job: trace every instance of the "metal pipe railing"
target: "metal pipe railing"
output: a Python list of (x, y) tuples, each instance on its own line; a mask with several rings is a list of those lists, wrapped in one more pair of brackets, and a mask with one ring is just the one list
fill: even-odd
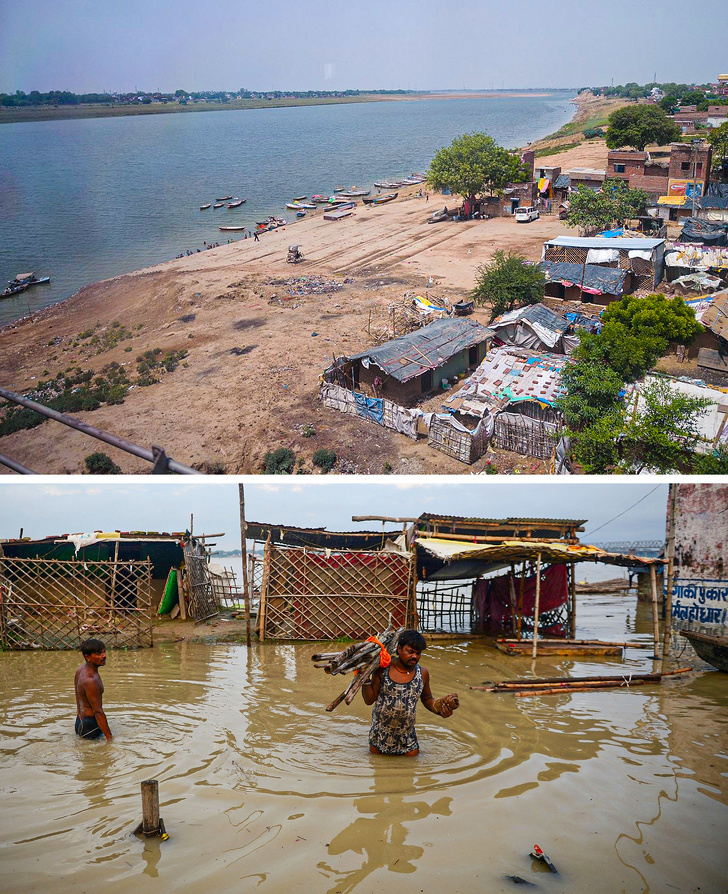
[[(0, 397), (38, 413), (41, 415), (70, 427), (80, 432), (147, 461), (153, 464), (151, 474), (165, 474), (171, 472), (179, 474), (203, 474), (196, 470), (170, 459), (161, 447), (153, 445), (151, 449), (141, 447), (115, 435), (111, 434), (65, 414), (61, 413), (6, 389), (0, 387)], [(23, 474), (34, 474), (32, 471), (0, 455), (0, 462), (9, 467)]]

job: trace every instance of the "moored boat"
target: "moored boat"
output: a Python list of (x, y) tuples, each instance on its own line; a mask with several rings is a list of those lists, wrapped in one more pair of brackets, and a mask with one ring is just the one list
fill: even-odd
[(243, 231), (248, 228), (244, 225), (231, 225), (229, 226), (220, 226), (218, 230), (225, 231)]
[(232, 193), (231, 195), (226, 195), (228, 196), (218, 198), (216, 201), (221, 202), (225, 202), (229, 200), (233, 199)]
[(687, 630), (681, 630), (680, 633), (688, 639), (699, 657), (719, 670), (728, 673), (728, 636), (720, 636), (705, 634)]
[(307, 195), (304, 195), (300, 196), (294, 197), (293, 201), (303, 201), (307, 199)]
[(243, 198), (243, 199), (236, 198), (227, 204), (227, 207), (230, 209), (236, 208), (244, 204), (247, 200)]
[(8, 298), (25, 291), (29, 287), (29, 283), (10, 283), (0, 295), (0, 298)]
[(293, 202), (286, 203), (286, 208), (294, 210), (312, 210), (317, 207), (315, 203), (305, 203), (297, 200), (291, 201)]
[(207, 203), (200, 206), (200, 210), (205, 210), (210, 208), (211, 207), (211, 203)]
[(224, 207), (225, 203), (223, 202), (218, 202), (220, 203), (215, 203), (213, 206), (214, 209), (218, 209), (219, 208)]
[(370, 195), (371, 190), (364, 190), (353, 187), (347, 191), (348, 190), (336, 190), (341, 195), (347, 197), (362, 197)]
[(12, 287), (20, 285), (26, 287), (39, 284), (46, 284), (50, 282), (50, 276), (41, 277), (37, 277), (34, 272), (27, 272), (18, 274), (17, 274), (14, 280), (8, 281), (8, 286)]

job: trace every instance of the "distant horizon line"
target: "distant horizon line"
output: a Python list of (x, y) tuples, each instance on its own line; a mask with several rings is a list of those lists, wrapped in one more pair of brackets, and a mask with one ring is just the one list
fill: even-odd
[[(407, 88), (402, 87), (380, 88), (312, 88), (290, 89), (275, 88), (257, 89), (247, 89), (243, 92), (259, 94), (276, 93), (342, 93), (353, 91), (363, 94), (376, 93), (448, 93), (523, 92), (545, 91), (554, 92), (568, 92), (592, 88), (569, 86), (564, 87), (548, 86), (516, 87), (503, 86), (499, 88), (491, 87), (469, 87)], [(43, 90), (35, 88), (28, 90), (16, 89), (12, 90), (0, 90), (0, 94), (11, 96), (19, 92), (27, 96), (31, 93), (47, 94), (52, 92), (69, 93), (76, 95), (96, 94), (101, 95), (156, 94), (174, 94), (179, 88), (172, 90), (147, 90), (138, 88), (123, 90), (92, 90), (71, 90), (67, 88)], [(238, 94), (241, 90), (213, 89), (196, 89), (184, 91), (187, 95), (207, 93), (225, 93)]]

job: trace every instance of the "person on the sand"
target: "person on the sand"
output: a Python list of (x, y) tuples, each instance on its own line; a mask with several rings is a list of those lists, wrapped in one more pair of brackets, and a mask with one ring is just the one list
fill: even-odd
[(80, 647), (85, 662), (76, 670), (74, 682), (77, 710), (75, 725), (76, 734), (87, 739), (94, 739), (103, 736), (110, 742), (112, 735), (102, 705), (104, 687), (98, 669), (106, 663), (106, 654), (105, 645), (101, 640), (91, 638), (84, 641)]
[(374, 754), (413, 756), (420, 752), (415, 728), (416, 708), (419, 700), (429, 711), (445, 718), (450, 717), (459, 704), (458, 695), (454, 693), (435, 699), (430, 691), (429, 671), (419, 665), (421, 653), (426, 649), (426, 640), (418, 631), (410, 629), (402, 632), (397, 643), (396, 656), (387, 667), (379, 667), (374, 671), (371, 682), (362, 685), (363, 699), (367, 705), (374, 705), (369, 740), (370, 752)]

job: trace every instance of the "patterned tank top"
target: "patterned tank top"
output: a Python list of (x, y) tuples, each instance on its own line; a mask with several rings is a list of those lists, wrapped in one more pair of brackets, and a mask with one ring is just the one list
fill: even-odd
[(373, 708), (369, 742), (383, 754), (400, 755), (407, 754), (419, 747), (415, 729), (416, 708), (423, 690), (423, 681), (421, 669), (417, 664), (413, 679), (407, 683), (397, 683), (391, 680), (388, 668), (384, 670), (381, 676), (379, 694)]

